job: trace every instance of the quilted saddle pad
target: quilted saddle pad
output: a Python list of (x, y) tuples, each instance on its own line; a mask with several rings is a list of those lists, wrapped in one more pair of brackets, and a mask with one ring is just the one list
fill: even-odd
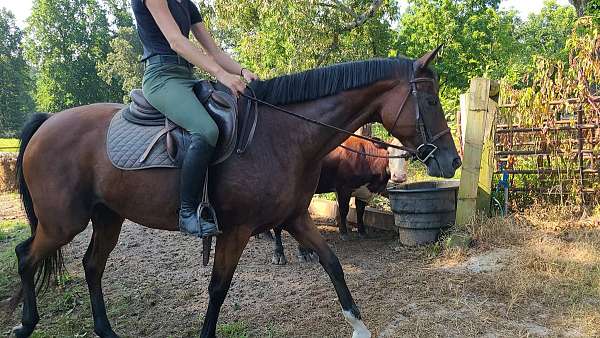
[(163, 135), (154, 145), (146, 158), (142, 162), (141, 160), (145, 152), (152, 142), (155, 137), (165, 126), (143, 126), (132, 123), (123, 118), (123, 111), (130, 108), (127, 107), (115, 114), (110, 123), (107, 134), (107, 150), (108, 156), (112, 164), (116, 167), (123, 170), (134, 170), (154, 168), (179, 168), (180, 164), (171, 159), (167, 151), (166, 140), (166, 135)]

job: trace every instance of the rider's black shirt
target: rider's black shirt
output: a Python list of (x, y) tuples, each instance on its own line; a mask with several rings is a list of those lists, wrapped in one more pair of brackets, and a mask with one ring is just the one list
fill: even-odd
[[(145, 0), (131, 0), (133, 10), (137, 25), (137, 30), (143, 46), (143, 52), (142, 62), (152, 56), (160, 54), (175, 55), (177, 54), (170, 46), (168, 41), (161, 31), (145, 4)], [(203, 21), (202, 17), (196, 5), (190, 0), (166, 0), (171, 13), (180, 29), (181, 33), (186, 37), (189, 37), (190, 29), (192, 25)]]

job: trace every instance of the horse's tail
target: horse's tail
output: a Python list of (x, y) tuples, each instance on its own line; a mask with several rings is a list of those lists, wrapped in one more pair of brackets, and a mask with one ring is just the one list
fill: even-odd
[[(23, 172), (23, 161), (26, 148), (32, 137), (40, 127), (51, 115), (44, 113), (35, 113), (25, 125), (22, 130), (20, 138), (20, 147), (16, 165), (16, 169), (18, 188), (25, 211), (31, 230), (31, 238), (35, 237), (36, 230), (38, 223), (38, 219), (35, 213), (31, 196)], [(44, 259), (39, 266), (36, 278), (36, 285), (39, 291), (49, 285), (52, 276), (60, 276), (63, 270), (64, 265), (62, 253), (60, 249), (55, 252)]]
[(23, 159), (26, 148), (29, 142), (35, 133), (44, 122), (49, 118), (49, 114), (39, 113), (35, 113), (30, 119), (23, 128), (20, 137), (20, 147), (16, 165), (16, 171), (18, 186), (18, 188), (21, 198), (31, 229), (32, 236), (34, 236), (38, 221), (36, 214), (35, 214), (31, 197), (28, 187), (23, 174)]

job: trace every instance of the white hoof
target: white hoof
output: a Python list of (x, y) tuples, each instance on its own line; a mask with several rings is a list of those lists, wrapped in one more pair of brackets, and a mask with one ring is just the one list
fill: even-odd
[(369, 330), (365, 328), (364, 330), (355, 330), (353, 333), (352, 338), (371, 338), (371, 334)]
[(345, 318), (352, 326), (354, 330), (352, 337), (353, 338), (371, 338), (371, 334), (364, 323), (359, 319), (354, 316), (350, 311), (342, 311)]

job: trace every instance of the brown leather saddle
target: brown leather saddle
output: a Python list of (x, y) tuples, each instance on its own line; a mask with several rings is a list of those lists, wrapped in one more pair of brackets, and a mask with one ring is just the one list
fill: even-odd
[[(228, 89), (220, 84), (204, 80), (197, 82), (194, 88), (194, 92), (200, 101), (205, 107), (219, 128), (219, 137), (214, 157), (213, 164), (217, 164), (226, 160), (234, 152), (243, 153), (252, 141), (257, 123), (257, 112), (253, 103), (245, 99), (241, 102), (240, 107), (245, 112), (241, 117), (238, 111), (238, 102), (230, 93)], [(188, 132), (168, 119), (148, 102), (140, 89), (134, 89), (131, 93), (131, 103), (128, 108), (123, 110), (121, 114), (123, 119), (135, 125), (153, 127), (147, 130), (153, 129), (155, 134), (138, 160), (140, 166), (149, 160), (150, 155), (157, 146), (161, 146), (161, 142), (165, 143), (168, 156), (176, 167), (180, 166), (190, 141)], [(164, 127), (156, 132), (158, 126)]]

